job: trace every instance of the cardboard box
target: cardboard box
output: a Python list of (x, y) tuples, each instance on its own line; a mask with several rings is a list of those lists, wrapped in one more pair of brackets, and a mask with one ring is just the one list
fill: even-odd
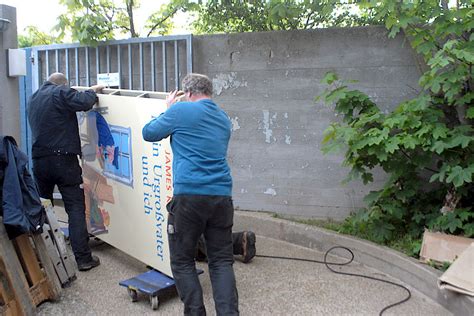
[(445, 289), (457, 292), (463, 294), (467, 295), (474, 296), (474, 243), (472, 243), (454, 262), (449, 268), (438, 280), (438, 285), (441, 289)]
[(425, 263), (431, 260), (440, 263), (449, 262), (451, 263), (473, 243), (474, 239), (437, 232), (433, 232), (426, 230), (424, 234), (420, 255), (420, 260)]

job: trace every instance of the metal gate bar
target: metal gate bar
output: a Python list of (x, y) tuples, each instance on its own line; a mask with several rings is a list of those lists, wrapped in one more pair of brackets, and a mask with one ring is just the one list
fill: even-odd
[[(192, 72), (192, 35), (178, 35), (176, 36), (168, 36), (148, 38), (136, 38), (124, 40), (104, 42), (95, 47), (95, 53), (91, 56), (89, 47), (77, 44), (59, 44), (43, 46), (38, 46), (31, 48), (31, 57), (33, 61), (33, 83), (32, 90), (36, 91), (40, 84), (54, 71), (63, 71), (70, 82), (76, 85), (82, 85), (81, 78), (85, 80), (85, 85), (90, 86), (98, 81), (91, 74), (91, 64), (95, 63), (95, 74), (104, 73), (118, 72), (120, 78), (129, 77), (124, 87), (121, 79), (118, 88), (136, 90), (167, 91), (171, 83), (175, 89), (180, 87), (180, 78), (186, 74)], [(157, 44), (161, 42), (161, 63), (157, 59)], [(158, 84), (156, 73), (162, 71), (162, 85)], [(123, 59), (122, 50), (125, 46), (127, 50), (127, 60)], [(127, 73), (123, 73), (123, 65), (128, 63)], [(173, 56), (170, 61), (167, 55), (172, 52)], [(186, 73), (180, 74), (181, 69), (186, 69)], [(181, 47), (185, 47), (185, 53), (181, 53)], [(82, 61), (84, 61), (85, 68), (82, 70)], [(71, 75), (71, 67), (74, 67), (74, 71)], [(73, 54), (68, 50), (75, 50)], [(170, 66), (175, 71), (170, 71)], [(112, 52), (116, 49), (116, 54)]]

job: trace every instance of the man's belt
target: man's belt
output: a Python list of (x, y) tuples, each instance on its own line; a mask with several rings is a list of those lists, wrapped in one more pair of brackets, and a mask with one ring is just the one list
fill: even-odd
[(39, 158), (51, 156), (70, 156), (74, 155), (75, 156), (80, 155), (80, 153), (73, 152), (61, 149), (39, 149), (41, 150), (36, 150), (34, 154), (33, 152), (33, 158)]

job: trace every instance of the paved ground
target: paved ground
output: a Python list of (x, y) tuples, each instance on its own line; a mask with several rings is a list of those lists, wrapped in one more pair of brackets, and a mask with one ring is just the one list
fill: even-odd
[[(364, 279), (334, 274), (323, 265), (311, 263), (262, 258), (255, 258), (250, 264), (244, 264), (237, 261), (234, 266), (238, 285), (241, 315), (377, 315), (383, 307), (404, 297), (405, 292), (398, 288), (382, 283)], [(135, 276), (148, 270), (142, 263), (109, 245), (92, 241), (94, 253), (98, 255), (102, 262), (101, 266), (88, 272), (77, 272), (78, 279), (68, 288), (64, 289), (60, 301), (54, 303), (44, 302), (38, 309), (39, 315), (149, 315), (159, 313), (163, 315), (182, 315), (182, 305), (175, 293), (170, 293), (160, 298), (160, 308), (153, 312), (146, 297), (140, 295), (137, 303), (131, 302), (125, 289), (118, 285), (119, 281)], [(257, 235), (257, 254), (301, 257), (320, 260), (324, 257), (322, 253), (292, 244)], [(412, 297), (409, 301), (388, 311), (383, 315), (451, 315), (449, 311), (412, 288)], [(211, 287), (206, 266), (198, 264), (205, 272), (200, 278), (203, 287), (205, 304), (209, 315), (214, 315)], [(342, 270), (374, 276), (396, 281), (377, 271), (357, 263), (353, 263)]]

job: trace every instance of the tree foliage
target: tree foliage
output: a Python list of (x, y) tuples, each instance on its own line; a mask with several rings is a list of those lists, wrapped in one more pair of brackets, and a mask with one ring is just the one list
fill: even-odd
[(116, 39), (117, 35), (127, 35), (132, 38), (141, 36), (164, 35), (169, 34), (173, 27), (173, 19), (178, 12), (193, 11), (198, 11), (199, 5), (193, 1), (183, 0), (171, 0), (164, 4), (157, 4), (156, 9), (150, 13), (145, 24), (144, 32), (140, 35), (140, 30), (137, 30), (134, 15), (135, 12), (140, 6), (139, 0), (60, 0), (60, 3), (66, 6), (67, 12), (58, 17), (58, 23), (55, 29), (60, 31), (62, 36), (66, 34), (71, 34), (72, 40), (76, 40), (84, 44), (94, 45), (100, 41)]
[(348, 219), (346, 228), (364, 233), (370, 238), (379, 241), (389, 241), (397, 238), (403, 233), (418, 237), (425, 227), (470, 237), (474, 236), (474, 187), (473, 183), (474, 165), (474, 119), (472, 66), (474, 62), (474, 9), (469, 1), (458, 1), (456, 7), (448, 7), (447, 3), (434, 0), (420, 1), (373, 1), (361, 4), (376, 9), (378, 19), (384, 20), (391, 37), (402, 31), (407, 35), (413, 48), (425, 59), (426, 70), (419, 81), (421, 92), (417, 97), (401, 103), (390, 113), (384, 114), (374, 102), (363, 92), (349, 89), (346, 83), (340, 81), (334, 73), (327, 74), (324, 82), (332, 86), (320, 96), (328, 103), (335, 103), (335, 111), (343, 116), (342, 122), (332, 124), (325, 132), (324, 151), (329, 152), (338, 148), (345, 148), (344, 164), (351, 167), (350, 178), (361, 178), (366, 183), (372, 181), (374, 167), (381, 167), (388, 175), (388, 179), (381, 190), (370, 193), (366, 198), (368, 207)]
[(165, 35), (170, 33), (174, 26), (174, 19), (179, 13), (186, 12), (194, 18), (194, 22), (190, 23), (190, 29), (195, 33), (207, 34), (212, 33), (220, 33), (305, 29), (334, 26), (350, 26), (376, 24), (378, 20), (372, 7), (356, 10), (355, 4), (350, 1), (322, 0), (318, 1), (302, 0), (255, 0), (251, 1), (221, 0), (198, 1), (194, 0), (170, 0), (161, 5), (157, 4), (156, 9), (152, 11), (146, 21), (144, 30), (137, 30), (134, 16), (135, 10), (141, 6), (139, 0), (60, 0), (61, 4), (65, 6), (66, 12), (58, 17), (58, 22), (54, 29), (61, 34), (55, 39), (62, 39), (68, 37), (85, 45), (94, 45), (101, 41), (111, 40), (123, 35), (130, 37)]
[(41, 31), (35, 26), (29, 26), (25, 28), (26, 34), (20, 34), (18, 37), (18, 45), (20, 48), (36, 46), (41, 45), (47, 45), (59, 42), (62, 40), (56, 36), (45, 33)]
[(126, 33), (133, 37), (138, 37), (138, 33), (136, 32), (133, 17), (133, 10), (138, 4), (133, 0), (123, 0), (122, 5), (118, 5), (112, 0), (59, 0), (66, 7), (67, 12), (58, 17), (58, 23), (55, 29), (61, 32), (62, 37), (68, 32), (74, 41), (76, 40), (85, 44), (93, 44), (102, 41), (114, 39), (116, 32), (121, 33)]
[(161, 6), (159, 10), (151, 14), (147, 21), (146, 25), (147, 29), (147, 36), (150, 36), (154, 34), (164, 35), (169, 33), (172, 29), (174, 25), (172, 19), (180, 12), (191, 12), (198, 11), (200, 7), (199, 4), (194, 1), (182, 0), (172, 0), (167, 4)]
[(199, 6), (197, 19), (193, 25), (198, 33), (241, 32), (307, 29), (332, 26), (352, 26), (373, 24), (377, 23), (372, 8), (366, 8), (362, 10), (355, 10), (355, 5), (344, 1), (328, 0), (315, 1), (305, 0), (258, 0), (250, 1), (228, 0), (209, 0)]

